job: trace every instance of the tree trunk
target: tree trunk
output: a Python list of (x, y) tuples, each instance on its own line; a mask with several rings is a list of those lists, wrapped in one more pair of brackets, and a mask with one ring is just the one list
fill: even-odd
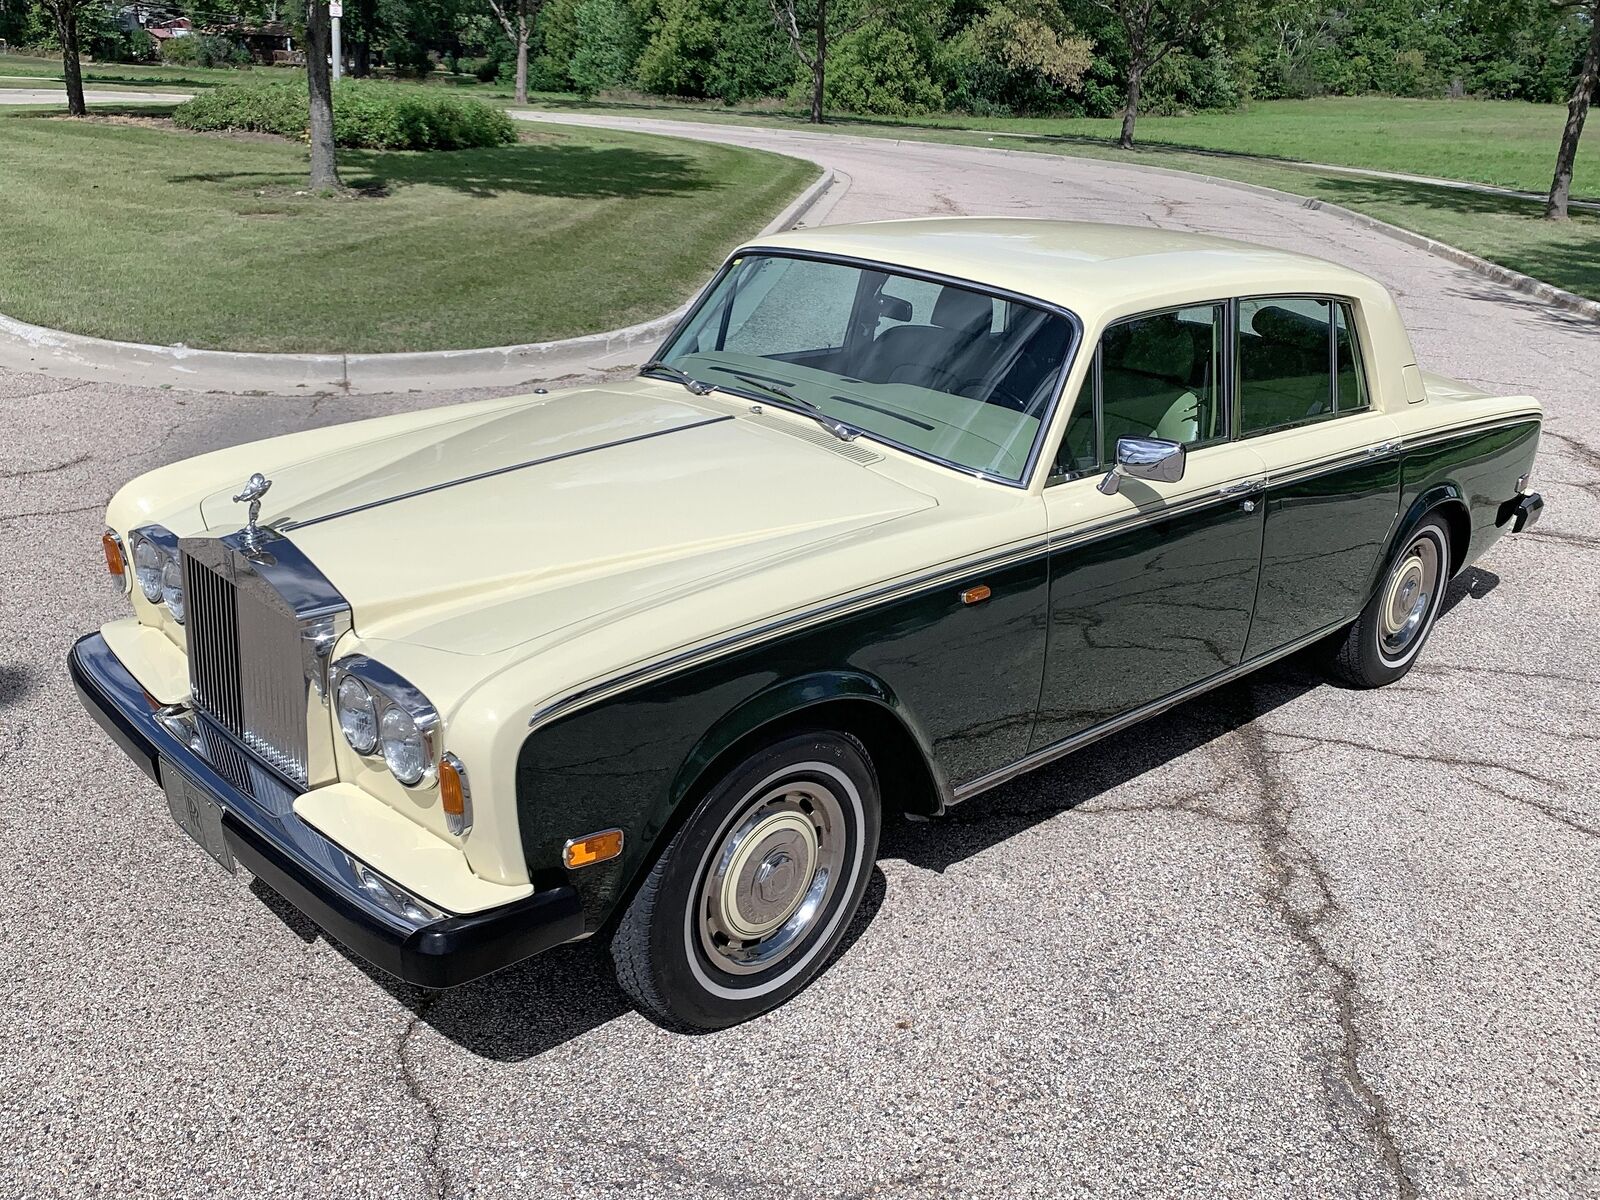
[(1124, 112), (1119, 141), (1119, 147), (1124, 150), (1132, 149), (1134, 144), (1134, 132), (1138, 105), (1141, 92), (1141, 80), (1142, 70), (1134, 66), (1130, 66), (1126, 91)]
[(334, 189), (341, 187), (335, 160), (330, 69), (328, 58), (330, 38), (330, 21), (327, 0), (313, 0), (306, 7), (305, 49), (309, 97), (310, 185), (313, 190)]
[(371, 50), (376, 20), (376, 0), (356, 0), (354, 7), (357, 18), (351, 39), (351, 76), (356, 77), (368, 77), (371, 73)]
[(80, 65), (77, 24), (77, 9), (75, 0), (61, 0), (57, 12), (58, 33), (62, 50), (65, 86), (69, 116), (82, 117), (87, 115)]
[(1567, 220), (1572, 177), (1576, 155), (1587, 113), (1600, 73), (1600, 0), (1596, 0), (1591, 17), (1591, 31), (1587, 49), (1569, 104), (1568, 115), (1558, 153), (1555, 170), (1544, 214), (1547, 219)]
[(819, 125), (824, 123), (824, 108), (825, 76), (827, 49), (827, 0), (818, 0), (815, 54), (812, 69), (812, 82), (810, 122)]
[(518, 30), (514, 98), (515, 104), (524, 105), (528, 104), (528, 50), (530, 31), (530, 22), (524, 18), (519, 21)]

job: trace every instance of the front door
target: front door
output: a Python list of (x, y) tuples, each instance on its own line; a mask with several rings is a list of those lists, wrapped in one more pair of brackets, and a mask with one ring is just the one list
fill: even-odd
[[(1031, 750), (1040, 750), (1238, 665), (1243, 660), (1257, 589), (1264, 519), (1261, 496), (1266, 474), (1261, 457), (1248, 444), (1232, 441), (1224, 377), (1229, 306), (1216, 303), (1152, 314), (1109, 326), (1068, 425), (1052, 483), (1044, 492), (1052, 538), (1046, 668)], [(1172, 484), (1123, 479), (1119, 493), (1107, 497), (1095, 487), (1122, 436), (1159, 436), (1189, 446), (1184, 478)]]

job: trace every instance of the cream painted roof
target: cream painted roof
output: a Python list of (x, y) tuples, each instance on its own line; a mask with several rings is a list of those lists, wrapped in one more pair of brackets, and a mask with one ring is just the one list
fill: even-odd
[(1223, 298), (1237, 294), (1307, 291), (1376, 298), (1382, 287), (1364, 275), (1319, 258), (1201, 234), (1097, 223), (1010, 218), (957, 217), (889, 221), (820, 227), (764, 237), (752, 245), (800, 249), (867, 259), (947, 275), (1036, 297), (1075, 311), (1087, 321), (1132, 307), (1185, 302), (1190, 297)]

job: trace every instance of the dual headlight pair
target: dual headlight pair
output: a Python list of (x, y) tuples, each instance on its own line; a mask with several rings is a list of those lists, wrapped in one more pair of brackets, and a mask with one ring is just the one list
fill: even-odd
[(441, 719), (436, 709), (413, 685), (384, 665), (363, 655), (354, 655), (334, 663), (331, 679), (334, 709), (341, 730), (352, 750), (362, 757), (380, 757), (392, 776), (407, 788), (438, 783), (441, 807), (449, 834), (463, 837), (473, 825), (471, 796), (465, 767), (454, 753), (437, 751)]
[(362, 757), (381, 756), (390, 773), (405, 786), (415, 786), (432, 779), (437, 769), (434, 741), (439, 724), (438, 712), (420, 692), (392, 670), (361, 654), (337, 661), (333, 669), (333, 695), (339, 726), (351, 748)]
[(176, 536), (158, 526), (148, 526), (132, 530), (131, 563), (137, 585), (147, 601), (164, 606), (179, 626), (185, 622), (184, 596), (181, 561)]

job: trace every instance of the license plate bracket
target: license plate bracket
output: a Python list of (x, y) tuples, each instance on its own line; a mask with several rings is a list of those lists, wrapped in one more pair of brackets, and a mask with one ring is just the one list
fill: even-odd
[(222, 807), (206, 790), (167, 759), (160, 760), (160, 773), (171, 814), (178, 825), (230, 874), (235, 873), (235, 861), (222, 831)]

